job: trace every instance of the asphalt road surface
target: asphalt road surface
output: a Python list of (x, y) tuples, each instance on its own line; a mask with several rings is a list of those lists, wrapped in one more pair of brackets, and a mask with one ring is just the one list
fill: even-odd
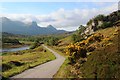
[(52, 61), (45, 63), (33, 68), (27, 70), (19, 74), (12, 77), (13, 78), (52, 78), (54, 74), (58, 71), (60, 67), (63, 63), (65, 59), (64, 57), (60, 55), (56, 52), (44, 45), (41, 45), (53, 53), (56, 57), (56, 59)]

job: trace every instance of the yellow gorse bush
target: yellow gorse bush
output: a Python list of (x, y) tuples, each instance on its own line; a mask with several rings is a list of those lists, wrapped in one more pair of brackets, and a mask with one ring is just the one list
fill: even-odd
[(112, 39), (108, 38), (104, 38), (103, 41), (110, 41)]
[(69, 57), (69, 59), (72, 63), (74, 59), (74, 61), (75, 61), (81, 57), (85, 57), (83, 56), (86, 55), (86, 48), (84, 47), (85, 45), (85, 41), (81, 41), (83, 42), (79, 42), (72, 44), (74, 43), (69, 44), (66, 49), (66, 53)]
[[(81, 57), (83, 57), (81, 58), (86, 57), (87, 49), (89, 48), (87, 48), (90, 44), (94, 42), (99, 42), (103, 40), (101, 39), (104, 39), (103, 35), (99, 33), (95, 34), (94, 34), (87, 38), (87, 39), (80, 42), (73, 43), (69, 44), (66, 48), (66, 53), (70, 58), (70, 60), (78, 60), (76, 59)], [(90, 47), (90, 49), (89, 47), (90, 51), (94, 49), (94, 47)]]
[(87, 38), (86, 43), (96, 42), (96, 41), (100, 42), (104, 37), (102, 34), (98, 33), (97, 34), (91, 35), (91, 36)]

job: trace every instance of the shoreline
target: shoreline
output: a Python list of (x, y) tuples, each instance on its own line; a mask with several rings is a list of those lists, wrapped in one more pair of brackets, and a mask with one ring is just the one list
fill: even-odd
[(28, 46), (30, 46), (30, 44), (3, 44), (1, 48), (0, 49), (8, 49), (15, 48), (19, 48), (25, 46), (23, 47)]

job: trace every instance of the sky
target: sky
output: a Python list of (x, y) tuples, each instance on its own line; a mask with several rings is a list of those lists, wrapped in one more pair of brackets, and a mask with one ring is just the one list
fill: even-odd
[(42, 27), (46, 27), (48, 25), (53, 25), (55, 28), (70, 31), (76, 30), (80, 25), (85, 25), (89, 19), (93, 18), (94, 17), (99, 14), (103, 14), (106, 15), (114, 11), (118, 10), (118, 3), (116, 2), (1, 2), (0, 5), (0, 16), (10, 18), (12, 20), (16, 20), (21, 21), (27, 24), (28, 24), (33, 21), (36, 21), (39, 26)]

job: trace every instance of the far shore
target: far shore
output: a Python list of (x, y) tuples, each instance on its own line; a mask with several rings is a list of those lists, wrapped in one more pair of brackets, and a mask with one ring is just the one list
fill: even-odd
[(7, 49), (12, 48), (19, 48), (25, 46), (30, 46), (30, 44), (4, 44), (3, 46), (2, 44), (2, 49), (7, 48)]

